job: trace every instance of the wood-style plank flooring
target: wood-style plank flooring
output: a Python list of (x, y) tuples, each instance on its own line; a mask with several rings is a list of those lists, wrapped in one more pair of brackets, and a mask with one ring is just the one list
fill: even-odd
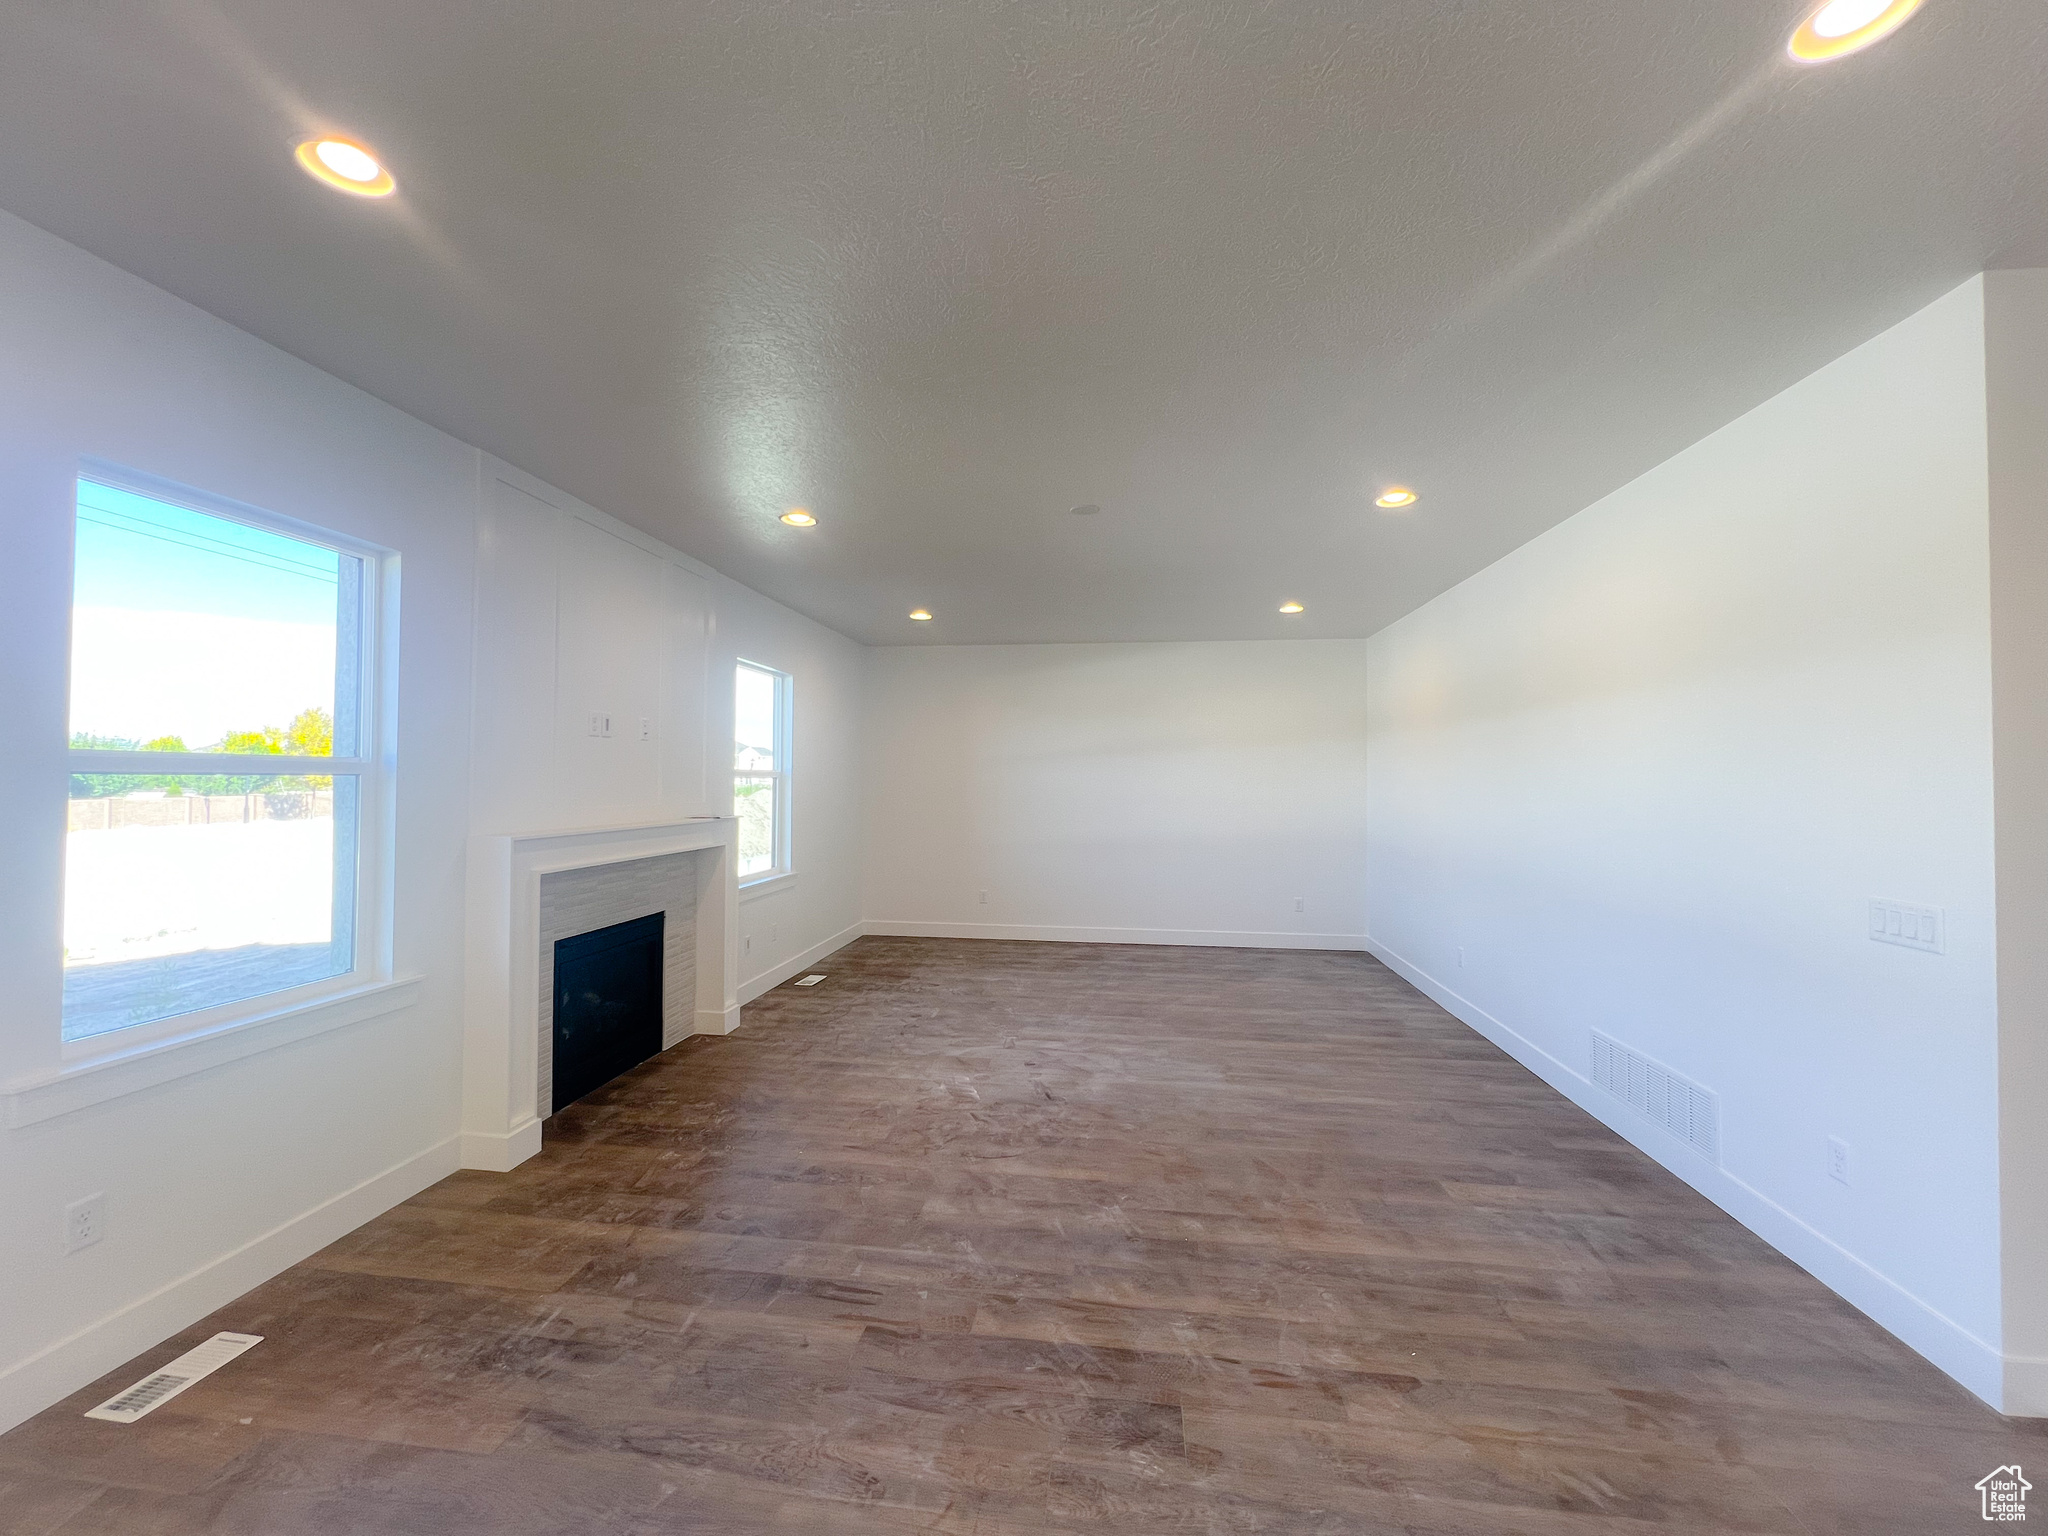
[[(1724, 1215), (1363, 955), (870, 938), (833, 956), (817, 989), (781, 988), (747, 1008), (739, 1034), (690, 1040), (550, 1122), (545, 1152), (511, 1174), (459, 1173), (0, 1439), (0, 1536), (354, 1533), (1030, 1533), (1781, 1533), (1838, 1536), (1982, 1530), (1973, 1483), (2016, 1460), (2048, 1491), (2042, 1427), (2002, 1420)], [(221, 1328), (265, 1334), (267, 1342), (130, 1428), (80, 1418), (81, 1411)]]

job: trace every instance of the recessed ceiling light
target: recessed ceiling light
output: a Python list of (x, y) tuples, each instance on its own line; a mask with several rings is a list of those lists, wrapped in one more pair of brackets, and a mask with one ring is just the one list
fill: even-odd
[(1289, 601), (1280, 605), (1278, 611), (1285, 615), (1294, 615), (1304, 612), (1304, 605), (1298, 602)]
[(1375, 500), (1378, 507), (1391, 509), (1407, 507), (1416, 503), (1419, 498), (1415, 492), (1405, 487), (1389, 487)]
[(817, 519), (806, 508), (796, 507), (780, 515), (780, 521), (791, 526), (802, 527), (811, 527), (817, 525)]
[(384, 197), (395, 191), (395, 182), (391, 175), (364, 145), (334, 136), (323, 136), (302, 142), (296, 149), (296, 159), (307, 173), (337, 189), (357, 196)]
[(1794, 60), (1804, 63), (1824, 62), (1850, 55), (1870, 46), (1895, 32), (1919, 7), (1921, 0), (1830, 0), (1811, 15), (1790, 38), (1787, 51)]
[(1072, 515), (1083, 516), (1092, 516), (1100, 513), (1102, 509), (1099, 504), (1082, 504), (1069, 509)]
[(932, 613), (925, 609), (920, 608), (911, 610), (908, 616), (912, 621), (925, 622), (931, 621), (933, 617)]

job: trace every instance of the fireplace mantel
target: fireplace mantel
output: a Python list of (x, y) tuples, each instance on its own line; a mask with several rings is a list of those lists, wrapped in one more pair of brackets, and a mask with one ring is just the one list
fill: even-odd
[(462, 1161), (465, 1167), (505, 1172), (541, 1148), (541, 1121), (536, 1114), (540, 963), (540, 883), (543, 875), (692, 852), (705, 854), (697, 862), (694, 1033), (726, 1034), (738, 1025), (738, 952), (737, 821), (733, 817), (704, 817), (663, 823), (473, 837), (468, 858)]

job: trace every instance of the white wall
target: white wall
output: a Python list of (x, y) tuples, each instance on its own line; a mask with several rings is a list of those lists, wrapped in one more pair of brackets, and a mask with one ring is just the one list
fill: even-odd
[[(62, 869), (67, 775), (67, 642), (75, 475), (90, 455), (400, 550), (401, 588), (395, 970), (425, 978), (416, 1005), (0, 1134), (0, 1427), (37, 1409), (455, 1167), (475, 454), (442, 434), (33, 228), (0, 214), (0, 516), (8, 557), (0, 563), (0, 1063), (0, 1087), (17, 1088), (55, 1073), (59, 1060)], [(104, 1191), (106, 1238), (68, 1257), (60, 1251), (60, 1211), (69, 1200)]]
[[(2001, 1348), (1984, 288), (1976, 279), (1385, 630), (1371, 641), (1368, 884), (1371, 937), (1384, 958), (1986, 1397), (1999, 1400)], [(1588, 1084), (1589, 1030), (1598, 1028), (1721, 1095), (1721, 1169)], [(1865, 926), (1872, 897), (1945, 908), (1949, 950), (1940, 956), (1872, 942)], [(1828, 1176), (1828, 1137), (1852, 1147), (1852, 1182)]]
[[(18, 1421), (455, 1169), (460, 1129), (464, 870), (469, 832), (557, 828), (730, 810), (731, 665), (739, 653), (792, 672), (797, 687), (796, 877), (744, 908), (753, 932), (743, 1000), (854, 935), (858, 919), (860, 647), (638, 533), (18, 220), (0, 214), (0, 610), (0, 1123), (0, 1430)], [(54, 1115), (41, 1085), (58, 1072), (73, 484), (82, 457), (96, 457), (398, 550), (401, 581), (394, 973), (417, 978), (400, 1009), (300, 1038), (230, 1061), (193, 1050), (157, 1085)], [(106, 1194), (107, 1238), (66, 1257), (59, 1242), (63, 1205), (95, 1191)], [(610, 740), (589, 739), (588, 710), (614, 714)]]
[(2040, 1112), (2048, 1087), (2048, 796), (2048, 269), (1985, 273), (1987, 376), (1998, 883), (1998, 954), (2001, 1201), (2007, 1411), (2048, 1416), (2048, 1142), (2048, 1117)]
[[(478, 531), (473, 790), (474, 830), (479, 833), (540, 832), (726, 812), (706, 795), (705, 768), (711, 618), (708, 575), (676, 552), (505, 465), (487, 459), (482, 463)], [(592, 714), (609, 717), (611, 735), (591, 735)]]
[(941, 936), (1356, 948), (1362, 940), (1364, 641), (1248, 642), (884, 648), (869, 652), (865, 874), (867, 931)]
[(861, 745), (866, 737), (864, 647), (716, 573), (711, 578), (715, 623), (709, 698), (707, 782), (721, 812), (731, 810), (734, 668), (741, 658), (790, 674), (793, 697), (790, 798), (792, 874), (741, 890), (741, 1000), (750, 1000), (860, 935), (862, 911)]
[[(741, 657), (791, 674), (794, 703), (791, 797), (793, 874), (742, 891), (740, 997), (749, 1000), (858, 935), (860, 830), (858, 787), (863, 647), (568, 496), (502, 464), (485, 460), (479, 537), (473, 830), (481, 834), (550, 831), (732, 811), (733, 674)], [(591, 713), (611, 716), (612, 737), (590, 737)]]

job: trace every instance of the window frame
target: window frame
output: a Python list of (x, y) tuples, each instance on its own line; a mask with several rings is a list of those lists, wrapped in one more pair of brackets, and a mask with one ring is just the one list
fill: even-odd
[[(743, 668), (768, 675), (774, 680), (775, 694), (773, 713), (773, 769), (733, 769), (734, 790), (741, 779), (771, 779), (775, 812), (771, 828), (772, 854), (770, 868), (737, 877), (742, 892), (794, 877), (791, 794), (794, 738), (793, 677), (786, 671), (739, 656), (734, 662), (733, 685), (736, 693), (738, 673)], [(736, 717), (733, 741), (738, 744)], [(732, 809), (737, 816), (737, 796)]]
[[(357, 779), (356, 873), (354, 883), (354, 964), (349, 972), (71, 1040), (60, 1041), (60, 1062), (66, 1071), (206, 1038), (248, 1025), (285, 1023), (303, 1013), (392, 983), (392, 830), (395, 825), (395, 656), (397, 557), (393, 551), (312, 523), (90, 457), (76, 465), (72, 506), (74, 542), (77, 528), (77, 482), (88, 481), (335, 551), (362, 561), (356, 689), (357, 752), (348, 756), (258, 755), (264, 773), (277, 776), (322, 775)], [(71, 747), (69, 705), (73, 661), (66, 641), (66, 798), (72, 774), (162, 774), (167, 771), (246, 776), (253, 765), (249, 754), (109, 750)], [(76, 597), (66, 603), (67, 624)]]

